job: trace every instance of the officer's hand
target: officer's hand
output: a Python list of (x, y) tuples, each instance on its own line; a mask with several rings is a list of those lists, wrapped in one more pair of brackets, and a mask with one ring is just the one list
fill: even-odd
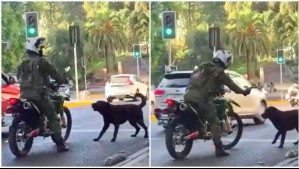
[(251, 92), (251, 88), (248, 88), (243, 91), (243, 95), (246, 96), (250, 94)]

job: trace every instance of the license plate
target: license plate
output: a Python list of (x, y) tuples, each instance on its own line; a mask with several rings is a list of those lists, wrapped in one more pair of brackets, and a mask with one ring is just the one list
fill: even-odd
[(168, 115), (164, 115), (164, 114), (159, 118), (162, 120), (168, 120), (169, 119)]
[(171, 99), (179, 101), (183, 100), (183, 96), (181, 95), (169, 95), (168, 94), (167, 99)]
[(13, 115), (11, 114), (5, 114), (4, 118), (5, 117), (13, 117)]

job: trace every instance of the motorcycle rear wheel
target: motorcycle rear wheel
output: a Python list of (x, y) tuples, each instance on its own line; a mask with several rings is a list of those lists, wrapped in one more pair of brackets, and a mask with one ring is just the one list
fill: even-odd
[[(183, 159), (190, 153), (193, 146), (193, 140), (185, 141), (184, 143), (183, 138), (189, 134), (191, 134), (190, 133), (186, 127), (181, 123), (180, 123), (178, 119), (176, 119), (170, 123), (166, 130), (166, 147), (171, 157), (172, 157), (177, 160), (181, 160)], [(184, 147), (182, 150), (183, 151), (177, 152), (175, 145), (179, 143), (185, 146)], [(181, 129), (181, 133), (177, 133), (179, 132), (178, 129)]]
[[(9, 147), (12, 153), (17, 157), (23, 157), (27, 155), (30, 151), (32, 147), (33, 143), (33, 138), (26, 138), (26, 134), (27, 134), (25, 129), (26, 125), (20, 118), (15, 118), (12, 123), (12, 127), (11, 125), (9, 129), (8, 139)], [(18, 144), (19, 143), (23, 144), (21, 147), (21, 149)]]

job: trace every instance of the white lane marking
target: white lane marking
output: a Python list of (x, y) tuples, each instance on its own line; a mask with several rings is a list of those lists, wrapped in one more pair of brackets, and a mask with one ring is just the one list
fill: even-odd
[[(271, 139), (241, 139), (240, 142), (245, 142), (260, 143), (272, 143), (273, 140)], [(151, 141), (161, 141), (163, 140), (164, 142), (165, 138), (151, 138)], [(286, 143), (292, 143), (296, 141), (296, 139), (292, 140), (285, 140)], [(280, 140), (277, 140), (277, 143), (280, 143)], [(224, 141), (226, 141), (226, 139), (221, 139)]]
[[(71, 132), (77, 133), (88, 133), (99, 132), (103, 129), (101, 128), (99, 129), (75, 129), (70, 132), (73, 133)], [(119, 129), (119, 132), (134, 132), (137, 130), (133, 129)], [(107, 132), (114, 132), (114, 129), (108, 129)], [(144, 132), (144, 130), (142, 129), (140, 129), (140, 132)]]

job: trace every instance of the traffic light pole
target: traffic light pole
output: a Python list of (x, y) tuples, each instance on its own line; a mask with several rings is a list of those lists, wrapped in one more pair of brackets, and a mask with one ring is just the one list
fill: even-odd
[[(282, 64), (280, 64), (280, 84), (281, 86), (283, 82), (282, 77), (283, 79), (282, 74)], [(281, 91), (280, 89), (281, 101), (283, 98), (282, 89)]]
[(169, 59), (168, 57), (169, 62), (169, 66), (173, 65), (172, 64), (171, 50), (171, 40), (169, 40)]
[(139, 68), (139, 58), (135, 59), (137, 60), (137, 75), (139, 76), (140, 75)]
[(74, 57), (75, 69), (75, 73), (76, 87), (76, 98), (78, 102), (79, 100), (79, 92), (78, 79), (78, 75), (77, 60), (77, 56), (76, 43), (74, 43)]

